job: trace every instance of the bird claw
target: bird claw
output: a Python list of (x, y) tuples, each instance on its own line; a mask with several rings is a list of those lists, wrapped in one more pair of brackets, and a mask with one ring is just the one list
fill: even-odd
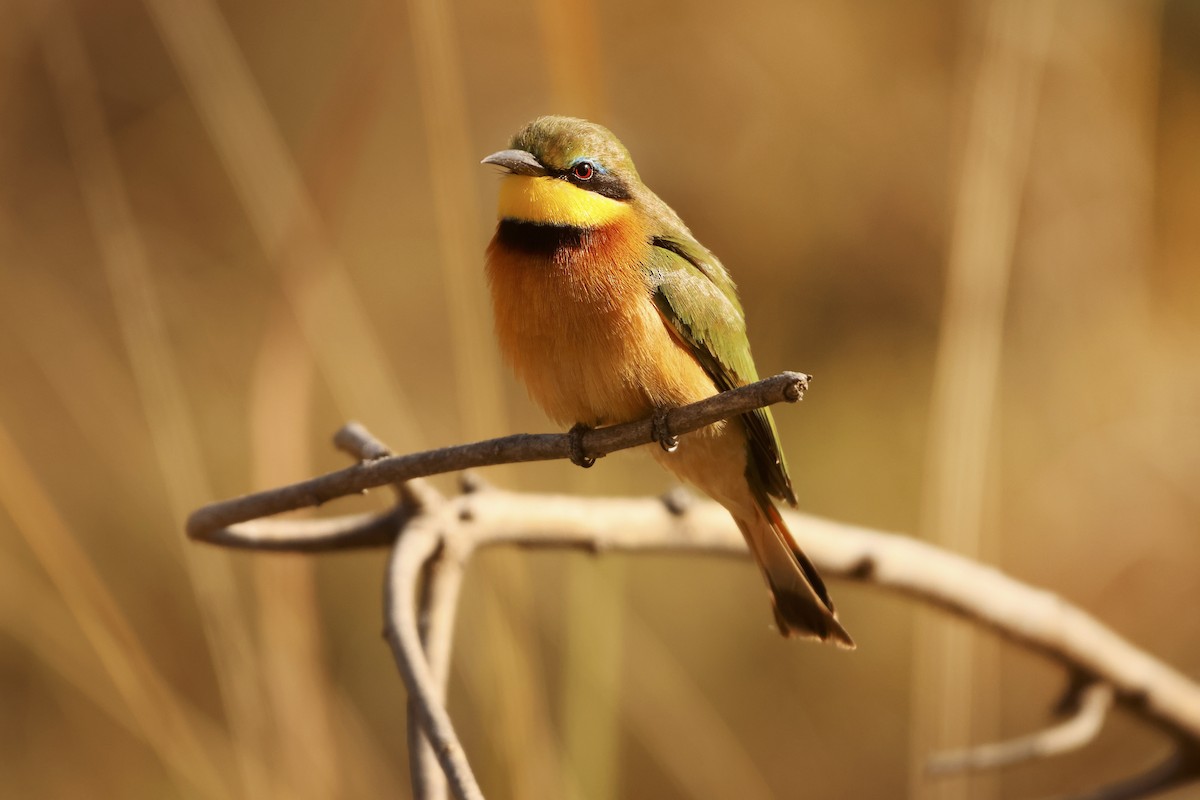
[(570, 459), (573, 464), (582, 468), (591, 468), (595, 463), (597, 459), (586, 455), (583, 445), (583, 435), (593, 428), (582, 423), (578, 423), (569, 430), (570, 442)]
[(668, 409), (656, 409), (652, 421), (652, 435), (666, 453), (673, 453), (678, 449), (679, 443), (678, 438), (671, 433), (668, 421)]

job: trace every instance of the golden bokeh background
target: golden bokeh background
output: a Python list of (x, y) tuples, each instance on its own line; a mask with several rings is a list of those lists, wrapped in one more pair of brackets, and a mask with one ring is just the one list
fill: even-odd
[[(6, 797), (408, 797), (403, 688), (381, 637), (382, 552), (306, 557), (221, 552), (185, 542), (181, 521), (198, 504), (343, 466), (328, 437), (346, 418), (360, 419), (399, 452), (548, 427), (497, 358), (482, 272), (497, 175), (476, 163), (539, 113), (585, 114), (609, 125), (630, 148), (645, 179), (729, 266), (740, 286), (761, 373), (798, 369), (818, 376), (804, 405), (777, 411), (804, 510), (932, 539), (1062, 595), (1187, 674), (1200, 675), (1200, 7), (1191, 0), (925, 0), (897, 3), (534, 0), (526, 3), (18, 0), (0, 5), (0, 766)], [(1018, 735), (1044, 725), (1066, 679), (1054, 666), (890, 594), (840, 582), (831, 586), (858, 652), (780, 641), (749, 563), (701, 559), (491, 551), (471, 566), (458, 624), (450, 707), (489, 798), (1028, 797), (1082, 789), (1135, 772), (1167, 754), (1166, 740), (1119, 713), (1083, 752), (967, 780), (925, 781), (922, 760), (936, 750)], [(506, 488), (642, 495), (671, 485), (649, 460), (623, 454), (585, 473), (561, 462), (490, 470), (486, 477)], [(334, 511), (386, 502), (382, 492)]]

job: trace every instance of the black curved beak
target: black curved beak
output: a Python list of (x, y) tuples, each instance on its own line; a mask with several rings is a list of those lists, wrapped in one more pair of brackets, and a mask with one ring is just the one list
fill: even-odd
[(502, 167), (512, 174), (531, 176), (544, 176), (548, 174), (546, 168), (530, 153), (524, 150), (508, 149), (491, 154), (482, 160), (481, 164), (492, 164)]

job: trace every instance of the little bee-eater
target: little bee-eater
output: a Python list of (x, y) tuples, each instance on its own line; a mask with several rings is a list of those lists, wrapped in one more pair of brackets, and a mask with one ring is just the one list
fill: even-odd
[[(758, 379), (734, 282), (719, 260), (696, 240), (677, 214), (642, 182), (626, 148), (607, 128), (581, 119), (547, 116), (531, 121), (512, 138), (511, 146), (482, 160), (505, 170), (499, 193), (499, 223), (486, 260), (500, 348), (537, 403), (558, 423), (584, 428), (645, 418)], [(855, 646), (836, 616), (822, 579), (795, 542), (770, 496), (796, 503), (772, 415), (764, 408), (681, 437), (676, 448), (651, 446), (658, 462), (723, 505), (735, 519), (769, 586), (779, 633)]]

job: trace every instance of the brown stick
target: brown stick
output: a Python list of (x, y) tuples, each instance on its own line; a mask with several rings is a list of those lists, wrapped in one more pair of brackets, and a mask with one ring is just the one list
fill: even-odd
[[(570, 434), (517, 434), (489, 440), (401, 456), (387, 456), (292, 485), (207, 505), (190, 515), (185, 529), (190, 537), (206, 541), (218, 538), (217, 530), (233, 524), (293, 510), (320, 505), (335, 498), (361, 493), (368, 489), (436, 474), (501, 464), (570, 458)], [(676, 434), (684, 434), (713, 423), (771, 404), (801, 400), (811, 378), (801, 373), (788, 372), (669, 411), (666, 426)], [(586, 431), (582, 439), (584, 455), (594, 458), (654, 441), (653, 420), (648, 419)]]

